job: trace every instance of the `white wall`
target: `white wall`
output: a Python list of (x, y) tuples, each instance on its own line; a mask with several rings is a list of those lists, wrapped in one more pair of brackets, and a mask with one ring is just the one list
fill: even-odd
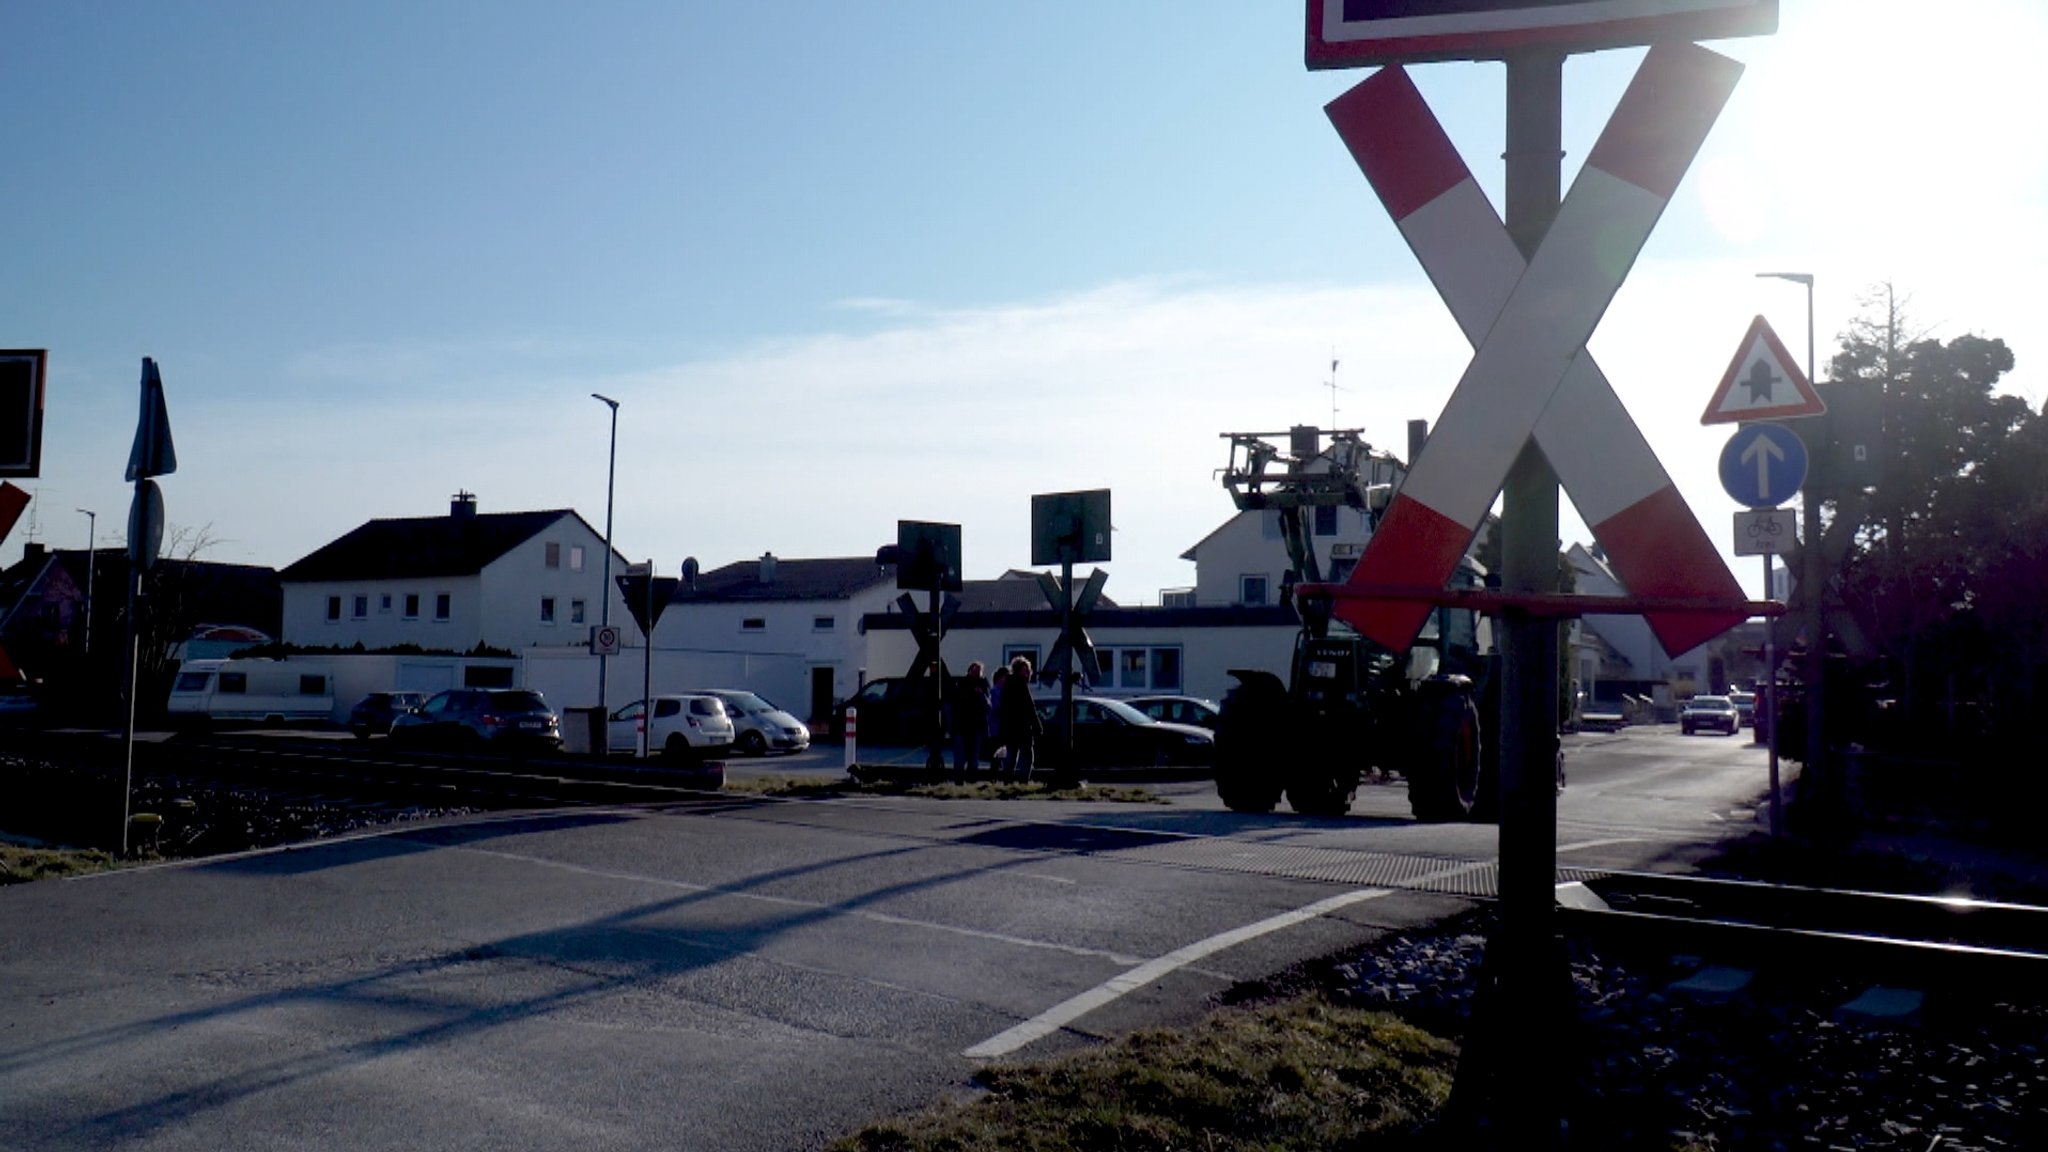
[[(1178, 646), (1181, 650), (1182, 686), (1172, 694), (1193, 695), (1218, 700), (1237, 682), (1229, 674), (1230, 668), (1260, 668), (1287, 679), (1298, 628), (1292, 625), (1218, 626), (1089, 628), (1089, 637), (1099, 649), (1133, 646)], [(958, 674), (977, 659), (992, 673), (1007, 646), (1036, 645), (1042, 654), (1049, 653), (1058, 635), (1053, 628), (963, 629), (950, 633), (941, 644), (948, 668)], [(916, 642), (909, 631), (898, 629), (872, 630), (868, 633), (868, 678), (903, 675), (916, 655)], [(1127, 696), (1163, 690), (1102, 686), (1092, 689), (1102, 695)]]
[[(673, 651), (720, 680), (700, 680), (695, 687), (743, 688), (762, 694), (799, 717), (808, 713), (811, 670), (820, 666), (833, 669), (835, 700), (856, 692), (869, 645), (858, 629), (861, 616), (886, 610), (898, 593), (892, 583), (881, 583), (843, 600), (805, 600), (701, 603), (679, 602), (667, 607), (656, 628), (657, 659)], [(831, 617), (830, 628), (816, 627), (818, 617)], [(751, 631), (744, 626), (749, 619), (761, 621), (762, 627)]]

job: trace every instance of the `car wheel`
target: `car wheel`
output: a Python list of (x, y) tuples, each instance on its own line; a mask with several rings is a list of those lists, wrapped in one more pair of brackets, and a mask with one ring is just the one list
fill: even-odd
[(674, 733), (668, 737), (663, 747), (663, 755), (665, 759), (679, 763), (691, 760), (693, 756), (693, 751), (686, 737), (679, 733)]
[(738, 743), (738, 751), (743, 755), (751, 757), (765, 756), (768, 750), (765, 737), (759, 731), (749, 730), (740, 735)]

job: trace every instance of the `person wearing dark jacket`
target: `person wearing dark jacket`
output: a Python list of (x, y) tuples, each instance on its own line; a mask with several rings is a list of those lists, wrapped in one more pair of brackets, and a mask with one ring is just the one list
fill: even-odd
[(999, 740), (1008, 753), (1005, 777), (1028, 783), (1033, 766), (1035, 740), (1043, 725), (1030, 692), (1032, 668), (1028, 657), (1018, 656), (1012, 660), (997, 703)]
[(954, 681), (952, 715), (955, 736), (954, 769), (956, 781), (965, 783), (969, 774), (980, 770), (981, 750), (988, 731), (991, 706), (989, 683), (983, 675), (983, 664), (977, 661), (969, 664), (965, 674)]

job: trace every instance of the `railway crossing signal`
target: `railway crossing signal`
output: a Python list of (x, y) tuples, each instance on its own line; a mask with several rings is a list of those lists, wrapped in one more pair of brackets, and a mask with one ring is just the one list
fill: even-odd
[(1066, 679), (1070, 673), (1078, 670), (1083, 679), (1092, 683), (1097, 678), (1098, 668), (1096, 650), (1085, 628), (1086, 619), (1099, 602), (1107, 577), (1105, 570), (1098, 568), (1091, 573), (1075, 598), (1070, 577), (1064, 582), (1045, 573), (1036, 573), (1036, 578), (1049, 604), (1064, 608), (1061, 632), (1046, 658), (1040, 677), (1043, 682), (1058, 682)]
[(936, 611), (921, 611), (910, 592), (903, 592), (896, 602), (908, 621), (909, 629), (917, 645), (917, 653), (906, 675), (908, 679), (915, 680), (928, 675), (936, 667), (942, 680), (950, 678), (941, 654), (943, 636), (960, 605), (959, 599), (949, 594), (945, 595)]
[[(1631, 594), (1732, 604), (1741, 589), (1584, 346), (1728, 96), (1742, 66), (1694, 45), (1662, 45), (1651, 49), (1532, 259), (1525, 259), (1404, 69), (1386, 67), (1328, 106), (1329, 117), (1476, 350), (1473, 360), (1349, 580), (1353, 586), (1444, 587), (1528, 440), (1541, 448)], [(1426, 601), (1339, 601), (1336, 614), (1385, 647), (1405, 649), (1431, 608)], [(1667, 652), (1683, 652), (1741, 622), (1744, 613), (1644, 612)]]

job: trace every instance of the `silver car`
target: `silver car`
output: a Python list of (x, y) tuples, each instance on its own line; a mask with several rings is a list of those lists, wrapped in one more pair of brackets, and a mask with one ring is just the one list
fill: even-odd
[(752, 691), (729, 689), (709, 689), (704, 693), (722, 700), (735, 728), (734, 747), (740, 755), (761, 756), (772, 752), (793, 754), (807, 750), (810, 744), (809, 728), (794, 716)]

